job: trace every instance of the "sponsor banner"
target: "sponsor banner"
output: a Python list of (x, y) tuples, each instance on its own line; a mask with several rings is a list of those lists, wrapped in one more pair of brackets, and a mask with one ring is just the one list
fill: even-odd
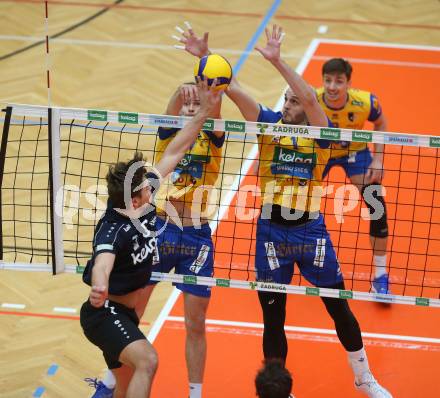
[(274, 291), (281, 291), (285, 292), (286, 291), (286, 287), (283, 285), (267, 283), (265, 282), (261, 282), (259, 286), (260, 289), (268, 289)]
[(77, 265), (76, 268), (76, 273), (81, 274), (84, 272), (85, 268), (85, 266)]
[(319, 296), (319, 288), (313, 287), (306, 287), (306, 295), (317, 296)]
[(179, 125), (179, 119), (165, 116), (162, 116), (158, 117), (153, 117), (151, 123), (153, 125), (159, 125), (169, 127), (178, 127)]
[(430, 137), (430, 145), (431, 147), (435, 147), (440, 148), (440, 137)]
[(320, 137), (324, 139), (336, 140), (340, 140), (341, 132), (341, 130), (339, 129), (327, 128), (321, 128), (320, 131)]
[(427, 298), (420, 297), (416, 297), (416, 302), (415, 300), (416, 305), (421, 306), (429, 306), (429, 304), (430, 300)]
[(272, 127), (272, 132), (277, 134), (278, 135), (282, 135), (286, 136), (291, 135), (309, 135), (310, 133), (309, 129), (306, 127), (295, 127), (287, 125), (281, 124), (273, 126)]
[(230, 287), (230, 280), (226, 279), (216, 279), (216, 286), (223, 287)]
[(372, 142), (373, 135), (371, 132), (363, 131), (352, 131), (352, 141), (357, 142)]
[(107, 121), (107, 111), (95, 110), (88, 110), (88, 120), (101, 121)]
[(393, 135), (389, 134), (385, 134), (384, 137), (384, 142), (385, 144), (404, 145), (411, 145), (413, 146), (418, 145), (418, 137), (406, 135), (402, 135), (394, 134)]
[(121, 123), (126, 123), (137, 124), (138, 122), (138, 114), (136, 113), (119, 112), (118, 115), (118, 121)]
[(213, 131), (214, 129), (214, 120), (212, 119), (207, 119), (203, 125), (202, 129), (204, 130)]
[(226, 120), (225, 123), (225, 130), (228, 132), (245, 132), (246, 128), (245, 127), (245, 122), (235, 121), (230, 121)]
[(197, 284), (197, 278), (196, 276), (188, 275), (184, 275), (183, 278), (183, 283), (186, 284), (193, 284), (193, 285)]
[(352, 299), (353, 297), (353, 293), (352, 291), (344, 290), (340, 290), (339, 293), (339, 298), (346, 299)]

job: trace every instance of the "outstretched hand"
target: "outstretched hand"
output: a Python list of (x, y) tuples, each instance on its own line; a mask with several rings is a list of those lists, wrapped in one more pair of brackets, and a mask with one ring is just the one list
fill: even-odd
[(210, 87), (208, 84), (208, 80), (205, 76), (202, 80), (200, 77), (196, 76), (197, 85), (199, 98), (200, 98), (200, 112), (204, 113), (207, 115), (211, 113), (218, 105), (221, 99), (221, 95), (223, 94), (223, 90), (216, 90), (217, 79), (214, 80)]
[(187, 29), (186, 31), (178, 26), (174, 27), (181, 35), (181, 37), (174, 35), (172, 37), (185, 45), (175, 45), (174, 48), (182, 49), (195, 56), (201, 58), (209, 54), (208, 41), (208, 37), (209, 33), (207, 32), (204, 33), (203, 37), (198, 37), (193, 30), (189, 22), (185, 21)]
[(273, 24), (273, 26), (271, 34), (267, 28), (265, 30), (267, 40), (266, 47), (260, 47), (258, 46), (254, 49), (258, 51), (264, 56), (264, 58), (271, 62), (277, 62), (280, 58), (280, 51), (281, 43), (285, 35), (281, 27)]

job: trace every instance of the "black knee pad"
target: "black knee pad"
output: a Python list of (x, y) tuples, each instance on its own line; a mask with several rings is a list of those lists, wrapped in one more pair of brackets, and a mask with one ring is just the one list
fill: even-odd
[(376, 184), (368, 184), (363, 187), (361, 193), (370, 213), (370, 236), (378, 238), (386, 238), (388, 235), (388, 229), (387, 216), (386, 205), (383, 196), (379, 194), (380, 189), (382, 185)]

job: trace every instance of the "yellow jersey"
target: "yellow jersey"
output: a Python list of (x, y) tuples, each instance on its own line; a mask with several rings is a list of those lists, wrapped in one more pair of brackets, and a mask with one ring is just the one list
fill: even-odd
[[(335, 127), (357, 130), (363, 129), (364, 125), (367, 120), (373, 122), (381, 116), (382, 112), (379, 102), (376, 96), (369, 92), (350, 88), (347, 93), (348, 95), (347, 101), (343, 108), (337, 109), (330, 108), (325, 102), (324, 97), (324, 88), (322, 87), (316, 90), (318, 100), (325, 113)], [(354, 142), (340, 141), (332, 143), (332, 152), (331, 157), (334, 158), (351, 155), (353, 152), (357, 152), (366, 148), (368, 144), (361, 142)]]
[[(159, 214), (163, 214), (164, 204), (164, 200), (169, 199), (182, 201), (187, 206), (196, 205), (198, 211), (204, 211), (206, 207), (210, 189), (214, 186), (218, 178), (222, 156), (222, 149), (225, 137), (217, 137), (213, 132), (205, 130), (200, 130), (197, 138), (191, 147), (185, 154), (183, 158), (176, 167), (169, 180), (163, 183), (156, 197), (156, 201)], [(155, 162), (159, 161), (167, 147), (179, 130), (175, 128), (161, 128), (158, 129), (158, 137), (155, 147)]]
[[(284, 136), (258, 135), (259, 154), (259, 176), (262, 198), (262, 205), (271, 204), (302, 211), (315, 212), (319, 211), (322, 194), (322, 175), (330, 156), (330, 142), (326, 140), (318, 140), (302, 137)], [(282, 116), (281, 112), (275, 112), (262, 106), (258, 122), (280, 123)], [(294, 129), (286, 125), (279, 124), (281, 132), (285, 129)], [(302, 134), (308, 134), (307, 126), (303, 126)]]

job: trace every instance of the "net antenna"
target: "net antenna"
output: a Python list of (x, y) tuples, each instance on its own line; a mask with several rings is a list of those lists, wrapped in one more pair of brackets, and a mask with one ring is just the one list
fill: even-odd
[[(54, 275), (64, 271), (63, 229), (62, 223), (63, 217), (63, 206), (64, 200), (63, 187), (61, 184), (60, 171), (60, 160), (61, 156), (60, 151), (61, 146), (60, 141), (60, 117), (58, 109), (52, 109), (51, 104), (51, 98), (50, 77), (51, 65), (49, 39), (49, 10), (48, 1), (45, 0), (45, 10), (46, 56), (45, 54), (46, 64), (47, 98), (48, 102), (48, 123), (49, 163), (49, 185), (50, 191), (51, 225), (52, 266), (52, 272)], [(57, 205), (57, 199), (61, 201), (61, 205)]]
[(51, 105), (51, 101), (50, 80), (50, 71), (51, 65), (50, 61), (49, 40), (49, 19), (48, 2), (49, 1), (45, 0), (45, 31), (46, 35), (45, 39), (46, 43), (46, 53), (45, 57), (46, 61), (46, 65), (47, 85), (47, 92), (48, 106), (50, 109)]

